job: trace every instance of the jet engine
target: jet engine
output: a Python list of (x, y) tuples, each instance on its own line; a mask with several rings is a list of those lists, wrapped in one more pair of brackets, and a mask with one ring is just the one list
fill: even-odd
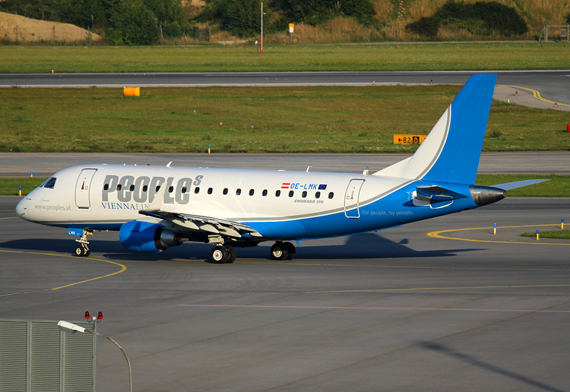
[(133, 220), (122, 225), (120, 232), (120, 241), (123, 247), (129, 251), (149, 253), (159, 252), (167, 248), (180, 245), (182, 242), (175, 232), (166, 229), (162, 226), (158, 224), (144, 221)]

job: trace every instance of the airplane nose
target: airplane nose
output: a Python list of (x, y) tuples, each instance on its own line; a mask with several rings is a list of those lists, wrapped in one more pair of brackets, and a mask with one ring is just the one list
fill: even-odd
[(16, 207), (15, 212), (16, 210), (17, 215), (23, 218), (25, 218), (24, 217), (28, 211), (29, 201), (27, 197), (25, 197), (20, 201)]

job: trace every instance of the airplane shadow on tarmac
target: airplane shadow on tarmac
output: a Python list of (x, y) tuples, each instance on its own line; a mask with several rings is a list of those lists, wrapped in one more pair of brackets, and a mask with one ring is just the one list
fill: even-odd
[(490, 363), (486, 362), (480, 358), (459, 352), (450, 347), (443, 344), (425, 341), (416, 342), (421, 348), (442, 354), (463, 362), (469, 365), (500, 376), (521, 382), (539, 390), (554, 392), (563, 392), (563, 390), (556, 388), (507, 369), (502, 368)]
[[(449, 249), (418, 251), (406, 246), (409, 241), (405, 238), (398, 242), (393, 241), (381, 236), (371, 233), (347, 237), (345, 244), (322, 245), (312, 246), (309, 241), (302, 241), (302, 248), (297, 248), (297, 259), (301, 260), (344, 259), (376, 259), (456, 256), (457, 253), (477, 251), (483, 249)], [(93, 253), (103, 252), (105, 256), (112, 260), (162, 260), (183, 259), (208, 260), (213, 245), (194, 243), (185, 243), (178, 247), (169, 248), (163, 252), (151, 254), (129, 252), (122, 247), (119, 241), (99, 240), (90, 238), (90, 246)], [(76, 245), (75, 241), (71, 239), (22, 239), (0, 243), (0, 248), (28, 251), (72, 253)], [(273, 243), (269, 241), (256, 247), (236, 248), (238, 258), (253, 258), (268, 259), (270, 247)]]

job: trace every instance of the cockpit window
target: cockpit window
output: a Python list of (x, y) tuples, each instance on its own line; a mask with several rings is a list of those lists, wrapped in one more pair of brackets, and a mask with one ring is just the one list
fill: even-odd
[(55, 185), (57, 179), (55, 177), (51, 177), (41, 186), (45, 188), (53, 189)]

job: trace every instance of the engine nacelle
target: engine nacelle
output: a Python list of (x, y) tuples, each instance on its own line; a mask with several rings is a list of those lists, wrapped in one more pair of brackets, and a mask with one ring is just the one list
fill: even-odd
[(159, 252), (169, 247), (180, 245), (182, 241), (178, 237), (175, 232), (166, 229), (161, 225), (154, 223), (134, 220), (123, 224), (120, 230), (120, 241), (123, 247), (129, 251), (151, 253)]

